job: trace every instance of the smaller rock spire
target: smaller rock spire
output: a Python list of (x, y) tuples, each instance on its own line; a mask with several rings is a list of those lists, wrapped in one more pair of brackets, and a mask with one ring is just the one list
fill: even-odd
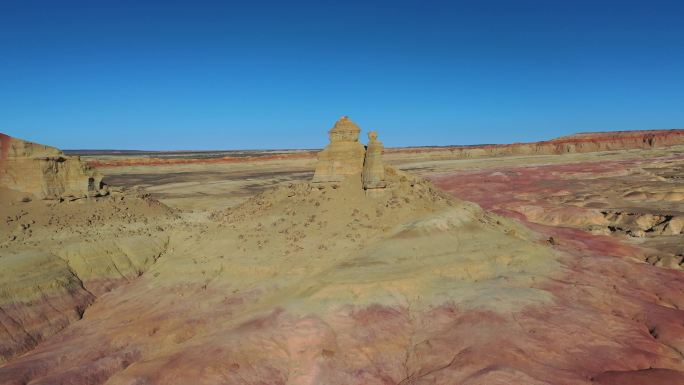
[(369, 140), (365, 156), (363, 172), (363, 186), (364, 190), (379, 189), (386, 187), (386, 183), (384, 179), (384, 166), (382, 160), (383, 144), (377, 138), (377, 131), (371, 131), (367, 134)]

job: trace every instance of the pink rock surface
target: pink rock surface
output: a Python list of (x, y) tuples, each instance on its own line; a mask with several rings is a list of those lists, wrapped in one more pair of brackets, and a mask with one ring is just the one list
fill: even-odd
[[(584, 213), (595, 213), (593, 204), (603, 203), (599, 210), (615, 209), (610, 204), (628, 202), (588, 197), (569, 203), (588, 189), (614, 188), (612, 174), (627, 182), (637, 167), (654, 180), (667, 177), (640, 160), (457, 172), (433, 177), (435, 183), (450, 193), (526, 224), (526, 229), (508, 219), (484, 213), (476, 205), (447, 201), (430, 187), (397, 174), (391, 182), (403, 189), (371, 202), (340, 193), (344, 186), (321, 190), (304, 184), (264, 194), (232, 211), (217, 214), (212, 228), (185, 224), (171, 227), (177, 240), (170, 252), (141, 276), (100, 296), (78, 321), (0, 368), (0, 384), (201, 384), (515, 384), (552, 385), (678, 384), (684, 373), (684, 277), (682, 271), (644, 263), (648, 250), (622, 237), (592, 234), (582, 228), (585, 222), (567, 222)], [(662, 210), (676, 208), (676, 197), (650, 195)], [(326, 258), (340, 260), (320, 270), (314, 265)], [(598, 195), (616, 199), (634, 191)], [(271, 254), (257, 252), (270, 243), (275, 245)], [(306, 237), (306, 232), (316, 226), (318, 237)], [(535, 260), (523, 259), (527, 253), (540, 252)], [(324, 252), (342, 240), (333, 254)], [(602, 215), (588, 221), (609, 220)]]

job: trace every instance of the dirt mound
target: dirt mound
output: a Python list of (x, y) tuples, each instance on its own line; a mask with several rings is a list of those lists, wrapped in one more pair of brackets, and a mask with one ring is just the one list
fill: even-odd
[(0, 189), (0, 287), (0, 322), (4, 327), (0, 329), (0, 362), (32, 348), (45, 339), (81, 318), (85, 310), (98, 297), (122, 284), (138, 277), (163, 253), (169, 240), (163, 229), (176, 217), (170, 209), (147, 197), (118, 193), (109, 196), (69, 201), (17, 200), (12, 198), (25, 195), (6, 189)]
[[(426, 182), (388, 167), (385, 171), (387, 186), (380, 194), (366, 195), (359, 175), (338, 184), (295, 184), (266, 191), (234, 208), (212, 214), (213, 223), (203, 227), (181, 226), (174, 230), (164, 254), (144, 275), (100, 298), (86, 311), (85, 316), (57, 341), (49, 342), (0, 370), (0, 380), (7, 382), (21, 377), (27, 381), (125, 384), (147, 378), (150, 383), (215, 383), (217, 376), (192, 368), (207, 357), (201, 352), (212, 351), (212, 363), (233, 382), (277, 382), (289, 376), (291, 383), (310, 383), (326, 377), (335, 383), (370, 382), (382, 374), (399, 382), (431, 360), (420, 351), (417, 325), (456, 306), (462, 311), (507, 313), (534, 304), (549, 304), (550, 295), (529, 285), (529, 274), (540, 274), (556, 267), (555, 253), (520, 225), (487, 213), (473, 204), (452, 199)], [(56, 354), (64, 358), (58, 362), (50, 359)], [(94, 357), (108, 357), (107, 364)], [(369, 340), (367, 332), (378, 336)], [(253, 368), (250, 362), (261, 362)]]

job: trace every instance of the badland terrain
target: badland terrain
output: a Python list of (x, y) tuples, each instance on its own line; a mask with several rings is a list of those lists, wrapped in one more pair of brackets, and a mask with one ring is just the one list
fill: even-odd
[(369, 131), (367, 145), (360, 143), (361, 129), (345, 116), (329, 131), (330, 144), (323, 150), (176, 152), (64, 151), (0, 134), (0, 384), (109, 384), (464, 384), (589, 385), (684, 384), (684, 129), (579, 134), (542, 142), (504, 145), (384, 148), (380, 139), (389, 133)]

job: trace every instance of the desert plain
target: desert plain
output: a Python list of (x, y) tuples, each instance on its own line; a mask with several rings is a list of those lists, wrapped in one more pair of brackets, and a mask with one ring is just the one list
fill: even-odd
[[(376, 148), (373, 171), (351, 168), (340, 179), (335, 174), (338, 162), (368, 165), (371, 146), (364, 148), (348, 130), (353, 123), (337, 122), (326, 155), (315, 149), (268, 151), (162, 152), (63, 151), (1, 135), (0, 171), (0, 384), (127, 384), (340, 384), (589, 385), (684, 384), (684, 129), (581, 134), (537, 143), (460, 147)], [(383, 183), (367, 184), (366, 172)], [(350, 145), (333, 146), (337, 139)]]

